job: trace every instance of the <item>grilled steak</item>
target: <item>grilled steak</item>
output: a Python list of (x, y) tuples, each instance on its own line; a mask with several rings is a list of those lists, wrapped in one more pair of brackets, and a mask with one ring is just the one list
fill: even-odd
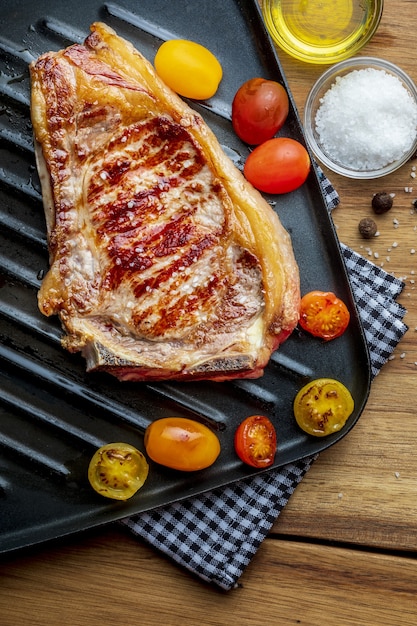
[(51, 266), (39, 291), (39, 308), (46, 316), (58, 314), (65, 332), (62, 344), (71, 352), (82, 351), (89, 370), (104, 370), (123, 380), (207, 379), (218, 380), (261, 376), (273, 350), (291, 333), (298, 321), (299, 299), (299, 277), (290, 239), (273, 210), (257, 191), (252, 188), (226, 156), (203, 119), (159, 79), (150, 63), (129, 43), (104, 24), (95, 23), (83, 45), (76, 44), (64, 50), (45, 54), (31, 64), (32, 96), (31, 111), (46, 219)]

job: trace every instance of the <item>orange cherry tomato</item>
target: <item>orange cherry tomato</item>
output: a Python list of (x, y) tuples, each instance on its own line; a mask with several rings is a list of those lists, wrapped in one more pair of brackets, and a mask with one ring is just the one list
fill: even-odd
[(353, 411), (354, 407), (354, 401), (348, 389), (339, 381), (327, 378), (320, 378), (312, 381), (299, 390), (294, 401), (294, 414), (297, 422), (301, 429), (313, 436), (322, 437), (338, 431), (342, 428)]
[(234, 442), (235, 450), (240, 459), (245, 463), (253, 467), (260, 468), (266, 468), (273, 464), (276, 452), (277, 442), (276, 432), (274, 427), (270, 420), (265, 416), (259, 415), (254, 415), (246, 418), (238, 427), (235, 433)]
[(244, 166), (244, 174), (246, 178), (255, 188), (266, 193), (275, 194), (281, 194), (290, 192), (301, 186), (308, 177), (311, 165), (309, 154), (303, 145), (296, 140), (285, 137), (275, 137), (260, 144), (249, 154)]
[(314, 336), (319, 337), (327, 341), (337, 338), (345, 332), (350, 320), (350, 314), (344, 302), (333, 293), (315, 290), (304, 295), (301, 300), (300, 309), (300, 316), (299, 323), (302, 328)]
[(212, 52), (202, 45), (192, 41), (180, 39), (173, 39), (165, 42), (159, 47), (154, 60), (155, 68), (158, 74), (167, 85), (177, 93), (182, 96), (198, 100), (204, 100), (214, 96), (222, 79), (222, 66)]
[(282, 127), (288, 115), (289, 109), (289, 99), (285, 88), (275, 81), (257, 77), (244, 82), (236, 93), (232, 103), (232, 125), (237, 135), (245, 142), (252, 145), (259, 144), (273, 137), (278, 130)]
[(220, 453), (220, 443), (214, 432), (204, 425), (196, 421), (180, 417), (169, 417), (156, 420), (149, 425), (145, 432), (144, 443), (148, 456), (157, 463), (173, 469), (184, 471), (194, 471), (206, 468), (214, 463)]

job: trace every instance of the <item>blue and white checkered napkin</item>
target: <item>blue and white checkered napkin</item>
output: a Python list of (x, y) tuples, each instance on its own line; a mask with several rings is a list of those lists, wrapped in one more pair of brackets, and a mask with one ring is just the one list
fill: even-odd
[[(315, 459), (308, 458), (300, 461), (191, 498), (126, 519), (121, 522), (135, 534), (205, 581), (213, 583), (226, 591), (236, 587), (238, 580), (297, 486)], [(342, 251), (369, 346), (372, 371), (372, 378), (376, 376), (408, 328), (403, 322), (405, 309), (395, 301), (404, 286), (402, 282), (342, 244)], [(338, 194), (320, 169), (319, 171), (322, 186), (330, 210), (339, 204)]]

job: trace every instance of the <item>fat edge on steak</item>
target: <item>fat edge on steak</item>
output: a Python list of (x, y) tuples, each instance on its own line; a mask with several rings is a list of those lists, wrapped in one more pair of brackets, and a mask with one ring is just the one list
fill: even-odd
[(89, 370), (104, 370), (125, 381), (253, 378), (261, 376), (272, 352), (289, 336), (298, 322), (300, 294), (298, 269), (289, 235), (268, 203), (248, 182), (228, 158), (204, 120), (160, 80), (151, 64), (128, 42), (103, 23), (94, 23), (83, 45), (75, 44), (64, 50), (44, 54), (31, 64), (31, 117), (46, 220), (50, 265), (38, 294), (39, 309), (47, 316), (58, 315), (65, 333), (61, 343), (71, 352), (83, 352)]

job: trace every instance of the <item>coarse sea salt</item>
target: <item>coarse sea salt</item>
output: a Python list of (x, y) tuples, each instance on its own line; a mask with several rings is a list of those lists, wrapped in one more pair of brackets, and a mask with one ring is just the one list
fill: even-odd
[(348, 168), (365, 171), (380, 169), (401, 158), (411, 147), (417, 134), (417, 105), (408, 91), (397, 77), (384, 71), (373, 68), (353, 70), (345, 76), (338, 76), (335, 82), (322, 98), (315, 119), (315, 127), (324, 151), (333, 159)]

